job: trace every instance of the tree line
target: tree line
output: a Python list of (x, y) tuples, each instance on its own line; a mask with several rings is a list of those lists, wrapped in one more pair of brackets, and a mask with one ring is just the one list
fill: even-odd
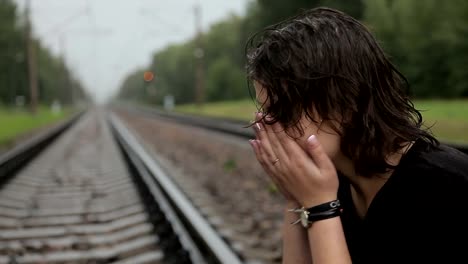
[[(212, 25), (201, 37), (202, 57), (204, 97), (206, 101), (216, 101), (237, 99), (249, 97), (244, 67), (245, 63), (244, 46), (249, 36), (265, 27), (295, 14), (301, 10), (321, 6), (327, 6), (341, 10), (360, 20), (375, 34), (392, 61), (408, 79), (413, 96), (419, 98), (453, 98), (468, 97), (468, 72), (464, 66), (468, 59), (468, 1), (460, 0), (445, 1), (427, 0), (293, 0), (286, 2), (280, 0), (257, 0), (249, 2), (244, 17), (234, 14)], [(117, 96), (121, 99), (132, 100), (159, 105), (167, 94), (174, 96), (176, 103), (193, 103), (196, 98), (196, 83), (197, 51), (200, 47), (195, 37), (187, 42), (171, 45), (155, 53), (150, 64), (143, 69), (139, 69), (130, 74), (121, 85)], [(154, 71), (156, 78), (151, 82), (144, 82), (143, 71)]]
[[(11, 106), (17, 104), (18, 100), (23, 101), (27, 104), (30, 100), (29, 76), (28, 73), (27, 31), (26, 14), (11, 0), (0, 0), (0, 105)], [(35, 63), (37, 70), (38, 100), (39, 104), (49, 104), (55, 101), (59, 102), (63, 105), (71, 104), (73, 100), (84, 99), (89, 98), (78, 79), (74, 77), (70, 70), (65, 64), (62, 58), (55, 55), (36, 38), (31, 38), (31, 44), (35, 50)]]

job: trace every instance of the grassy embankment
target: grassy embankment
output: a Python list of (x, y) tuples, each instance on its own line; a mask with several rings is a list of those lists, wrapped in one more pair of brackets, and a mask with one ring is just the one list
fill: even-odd
[(48, 108), (40, 107), (35, 115), (33, 115), (29, 112), (25, 110), (9, 109), (0, 107), (0, 149), (8, 147), (13, 142), (20, 137), (46, 126), (68, 117), (71, 111), (65, 110), (56, 113)]
[[(417, 109), (422, 110), (421, 112), (425, 121), (425, 125), (430, 127), (436, 137), (443, 141), (450, 142), (458, 142), (468, 144), (468, 100), (418, 100), (414, 102)], [(254, 103), (250, 100), (244, 100), (240, 101), (235, 101), (215, 103), (205, 104), (202, 109), (198, 109), (195, 105), (184, 105), (176, 107), (176, 111), (194, 114), (231, 118), (243, 120), (253, 120), (253, 114), (256, 110)]]

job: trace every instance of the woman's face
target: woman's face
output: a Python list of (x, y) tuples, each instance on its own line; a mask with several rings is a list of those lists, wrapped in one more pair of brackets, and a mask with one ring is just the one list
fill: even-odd
[[(324, 121), (320, 123), (317, 123), (311, 120), (304, 115), (301, 120), (300, 123), (305, 133), (302, 136), (298, 137), (299, 135), (293, 137), (297, 138), (296, 142), (305, 150), (307, 145), (307, 140), (309, 136), (314, 135), (316, 136), (327, 154), (336, 166), (336, 162), (341, 153), (340, 148), (340, 137), (336, 131), (334, 131), (330, 125), (330, 121)], [(262, 105), (268, 106), (268, 102), (264, 104), (267, 99), (267, 94), (265, 89), (259, 82), (254, 82), (254, 85), (256, 93), (256, 100)], [(290, 130), (288, 135), (295, 135), (297, 132)], [(313, 119), (318, 120), (322, 119), (318, 116)]]

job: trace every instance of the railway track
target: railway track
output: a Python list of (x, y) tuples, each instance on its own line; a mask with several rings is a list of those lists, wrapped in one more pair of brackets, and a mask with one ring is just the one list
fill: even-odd
[[(139, 136), (149, 150), (154, 148), (156, 153), (152, 154), (154, 159), (163, 161), (171, 171), (175, 168), (182, 168), (180, 173), (174, 173), (173, 178), (185, 191), (191, 200), (210, 222), (215, 229), (226, 239), (236, 252), (252, 263), (263, 263), (274, 264), (281, 263), (281, 236), (282, 208), (281, 203), (271, 191), (269, 183), (264, 181), (267, 177), (257, 170), (255, 159), (251, 152), (246, 140), (253, 137), (251, 128), (244, 128), (249, 124), (239, 121), (178, 114), (144, 107), (119, 107), (114, 109)], [(455, 146), (459, 149), (468, 153), (468, 149), (463, 146)], [(175, 144), (179, 147), (176, 151), (170, 147)], [(229, 166), (234, 166), (233, 171), (229, 171)], [(172, 142), (167, 145), (161, 142)]]
[[(161, 118), (178, 122), (183, 124), (201, 127), (241, 137), (247, 139), (251, 139), (255, 137), (253, 130), (245, 127), (250, 124), (239, 120), (222, 118), (212, 117), (196, 116), (194, 115), (170, 112), (154, 108), (144, 106), (132, 105), (127, 105), (125, 106), (118, 106), (128, 111), (143, 114), (143, 115)], [(468, 154), (468, 144), (465, 144), (457, 142), (450, 142), (442, 140), (441, 142), (457, 149), (466, 154)]]
[[(114, 115), (108, 116), (102, 111), (90, 111), (49, 141), (36, 158), (9, 158), (9, 164), (15, 164), (15, 170), (8, 170), (0, 190), (0, 263), (182, 263), (242, 263), (241, 259), (225, 242), (195, 208), (159, 166), (148, 155), (122, 123)], [(39, 148), (32, 143), (30, 149)], [(25, 146), (21, 152), (29, 152)], [(9, 155), (18, 157), (22, 155)]]
[[(279, 226), (282, 206), (257, 188), (266, 186), (262, 183), (255, 185), (251, 178), (255, 170), (238, 158), (239, 168), (247, 168), (244, 180), (232, 179), (234, 174), (222, 176), (220, 171), (211, 171), (207, 162), (196, 174), (204, 174), (205, 182), (201, 182), (198, 178), (182, 177), (180, 172), (168, 175), (174, 169), (160, 164), (148, 147), (146, 142), (137, 137), (120, 116), (99, 111), (90, 111), (85, 115), (68, 122), (46, 137), (0, 157), (0, 263), (211, 263), (281, 263)], [(220, 137), (227, 132), (241, 138), (251, 138), (251, 132), (244, 123), (201, 118), (195, 119), (189, 116), (175, 116), (169, 113), (133, 109), (134, 117), (144, 115), (173, 123), (175, 117), (178, 122), (217, 130)], [(213, 144), (215, 159), (221, 159), (220, 151), (226, 147), (214, 143), (214, 134), (208, 133), (205, 140), (200, 133), (181, 127), (187, 134), (187, 141), (196, 136), (199, 147), (209, 142)], [(171, 141), (175, 132), (172, 128), (164, 132), (164, 122), (155, 122), (149, 133), (153, 140), (165, 140), (168, 145), (181, 143)], [(184, 165), (188, 162), (186, 154), (181, 154), (182, 160)], [(211, 158), (204, 153), (201, 160)], [(190, 162), (201, 163), (195, 159)], [(214, 181), (213, 174), (218, 174)]]

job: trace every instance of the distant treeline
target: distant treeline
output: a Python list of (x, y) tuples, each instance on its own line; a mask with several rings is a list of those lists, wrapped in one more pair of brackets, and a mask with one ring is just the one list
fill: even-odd
[[(15, 104), (18, 98), (24, 98), (18, 101), (23, 101), (27, 104), (30, 98), (28, 72), (28, 67), (26, 33), (26, 18), (23, 10), (19, 10), (13, 0), (0, 0), (0, 105), (11, 105)], [(83, 88), (76, 78), (74, 78), (61, 58), (53, 55), (47, 48), (42, 45), (38, 39), (33, 39), (32, 44), (36, 52), (36, 62), (38, 74), (38, 86), (39, 96), (38, 100), (40, 104), (48, 104), (54, 101), (58, 101), (62, 104), (70, 104), (73, 96), (77, 99), (87, 98)]]
[[(345, 12), (360, 20), (374, 32), (391, 59), (409, 80), (413, 96), (420, 98), (443, 98), (468, 97), (468, 71), (466, 67), (468, 60), (468, 1), (462, 0), (440, 1), (430, 0), (291, 0), (286, 2), (282, 0), (258, 0), (249, 2), (245, 16), (233, 15), (211, 26), (202, 36), (201, 43), (204, 52), (203, 63), (205, 99), (209, 101), (231, 100), (248, 97), (244, 67), (245, 61), (244, 46), (249, 36), (266, 26), (275, 23), (296, 13), (301, 10), (319, 6), (326, 6), (336, 8)], [(174, 95), (176, 103), (190, 103), (195, 101), (196, 51), (197, 46), (196, 37), (188, 42), (169, 46), (153, 55), (151, 65), (144, 69), (140, 69), (128, 76), (121, 86), (118, 95), (119, 99), (142, 101), (148, 103), (161, 103), (165, 95)], [(143, 82), (144, 70), (154, 71), (156, 77), (153, 82)]]

